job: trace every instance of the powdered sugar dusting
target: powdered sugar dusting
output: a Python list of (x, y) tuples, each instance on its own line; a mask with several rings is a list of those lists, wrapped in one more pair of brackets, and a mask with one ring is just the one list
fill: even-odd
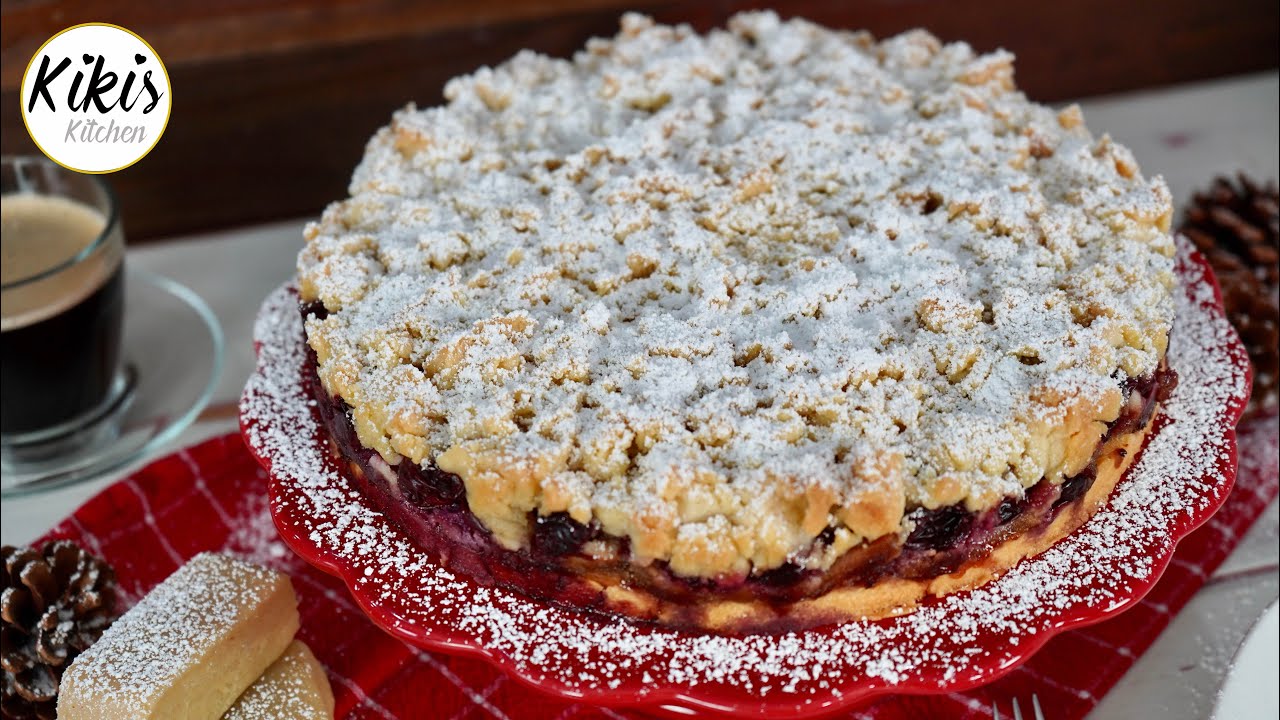
[(94, 645), (79, 656), (68, 669), (62, 680), (64, 689), (59, 702), (73, 702), (78, 707), (110, 707), (124, 717), (144, 717), (160, 693), (167, 691), (193, 666), (205, 660), (212, 646), (224, 641), (231, 629), (247, 614), (254, 612), (274, 592), (280, 576), (273, 571), (211, 553), (196, 555), (113, 624)]
[(548, 606), (504, 590), (479, 587), (438, 567), (354, 492), (318, 443), (304, 442), (321, 432), (299, 380), (303, 358), (302, 329), (292, 291), (283, 288), (267, 299), (256, 327), (260, 365), (242, 400), (245, 435), (255, 454), (271, 463), (277, 516), (284, 538), (303, 554), (336, 565), (357, 596), (371, 602), (382, 625), (403, 636), (473, 647), (536, 683), (589, 696), (608, 693), (613, 702), (669, 701), (672, 686), (697, 699), (733, 692), (795, 707), (883, 687), (906, 692), (990, 677), (1031, 651), (1057, 627), (1100, 608), (1125, 606), (1150, 584), (1189, 525), (1221, 502), (1230, 487), (1235, 448), (1231, 428), (1243, 406), (1246, 387), (1244, 354), (1217, 304), (1202, 262), (1185, 250), (1178, 260), (1183, 282), (1169, 357), (1181, 380), (1145, 450), (1106, 507), (1070, 537), (986, 586), (931, 602), (906, 616), (775, 636), (718, 636), (665, 630)]
[(361, 442), (390, 461), (430, 462), (462, 478), (475, 516), (509, 549), (526, 543), (528, 514), (563, 512), (630, 541), (636, 561), (665, 560), (682, 575), (715, 576), (778, 567), (828, 527), (849, 529), (852, 544), (903, 529), (903, 510), (964, 502), (983, 510), (1047, 477), (1056, 482), (1087, 461), (1065, 438), (1102, 434), (1087, 423), (1113, 419), (1122, 381), (1155, 370), (1172, 316), (1170, 196), (1162, 180), (1143, 178), (1127, 149), (1087, 131), (1077, 108), (1056, 112), (1017, 93), (1009, 53), (981, 54), (917, 31), (884, 40), (749, 12), (706, 35), (628, 15), (617, 38), (593, 41), (570, 61), (525, 54), (449, 83), (445, 107), (402, 110), (371, 140), (345, 199), (310, 226), (298, 266), (300, 292), (329, 310), (306, 325), (326, 389), (348, 401)]
[(270, 514), (269, 500), (264, 496), (250, 493), (239, 500), (242, 505), (236, 512), (235, 517), (243, 519), (233, 525), (221, 551), (258, 565), (270, 567), (289, 574), (299, 567), (299, 560), (281, 540)]
[(296, 639), (285, 652), (265, 671), (263, 676), (243, 693), (236, 703), (224, 716), (223, 720), (266, 720), (271, 718), (305, 720), (319, 720), (332, 717), (332, 700), (328, 689), (319, 685), (324, 681), (323, 672), (308, 648)]

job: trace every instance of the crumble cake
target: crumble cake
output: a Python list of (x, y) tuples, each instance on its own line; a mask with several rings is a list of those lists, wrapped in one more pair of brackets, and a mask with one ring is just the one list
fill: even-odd
[(1175, 376), (1164, 361), (1173, 311), (1171, 201), (1163, 181), (1144, 179), (1127, 149), (1087, 131), (1078, 107), (1055, 111), (1028, 101), (1015, 87), (1010, 54), (980, 54), (917, 30), (886, 40), (750, 12), (705, 36), (629, 14), (613, 40), (595, 40), (568, 62), (527, 53), (449, 83), (442, 108), (401, 110), (370, 142), (345, 199), (307, 228), (297, 284), (314, 368), (311, 389), (334, 446), (362, 490), (453, 571), (556, 601), (669, 623), (726, 629), (760, 629), (906, 611), (923, 597), (978, 585), (1075, 529), (1102, 504), (1138, 450)]

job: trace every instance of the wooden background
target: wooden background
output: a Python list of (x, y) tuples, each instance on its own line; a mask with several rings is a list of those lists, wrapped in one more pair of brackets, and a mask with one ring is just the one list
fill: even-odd
[(3, 153), (35, 152), (19, 115), (18, 85), (31, 54), (52, 34), (75, 23), (101, 21), (125, 25), (148, 40), (166, 63), (173, 85), (173, 111), (164, 137), (143, 161), (111, 177), (122, 199), (127, 232), (132, 243), (174, 234), (317, 213), (327, 202), (344, 196), (346, 183), (368, 137), (405, 103), (436, 104), (446, 79), (484, 64), (496, 64), (524, 47), (567, 57), (589, 37), (614, 34), (621, 11), (637, 9), (666, 22), (688, 22), (703, 30), (721, 24), (732, 12), (752, 7), (773, 7), (785, 16), (799, 15), (833, 27), (865, 28), (882, 37), (919, 25), (947, 40), (966, 40), (981, 51), (1004, 47), (1018, 54), (1017, 82), (1035, 100), (1054, 101), (1278, 67), (1280, 14), (1276, 0), (1168, 0), (1164, 2), (995, 0), (728, 1), (685, 3), (656, 0), (467, 0), (460, 2), (393, 0), (305, 2), (301, 0), (175, 0), (137, 3), (114, 0), (5, 0), (0, 7), (0, 115)]

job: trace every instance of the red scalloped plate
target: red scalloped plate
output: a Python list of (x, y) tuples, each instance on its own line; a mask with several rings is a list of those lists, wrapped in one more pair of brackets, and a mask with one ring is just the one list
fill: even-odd
[(849, 623), (782, 635), (724, 636), (646, 626), (535, 601), (512, 591), (479, 586), (440, 567), (350, 485), (323, 438), (315, 409), (302, 390), (303, 334), (293, 290), (284, 286), (265, 301), (254, 331), (259, 364), (241, 399), (241, 426), (250, 450), (269, 473), (272, 514), (283, 540), (312, 564), (343, 579), (368, 617), (391, 634), (421, 648), (480, 657), (537, 689), (569, 699), (676, 716), (694, 711), (720, 717), (811, 717), (847, 709), (881, 693), (951, 693), (987, 683), (1019, 666), (1056, 633), (1105, 619), (1136, 603), (1161, 576), (1179, 540), (1217, 511), (1232, 486), (1236, 470), (1235, 426), (1248, 395), (1250, 379), (1246, 354), (1222, 312), (1219, 290), (1202, 257), (1183, 245), (1177, 263), (1182, 286), (1169, 356), (1181, 382), (1163, 409), (1147, 445), (1103, 509), (1075, 533), (981, 588), (930, 601), (903, 617)]

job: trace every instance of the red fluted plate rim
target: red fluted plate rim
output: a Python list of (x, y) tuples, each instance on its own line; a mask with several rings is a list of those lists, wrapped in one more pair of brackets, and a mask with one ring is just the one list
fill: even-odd
[(849, 708), (884, 692), (925, 694), (961, 691), (994, 680), (1023, 663), (1056, 634), (1111, 617), (1138, 602), (1159, 579), (1180, 540), (1214, 514), (1230, 492), (1237, 466), (1235, 427), (1249, 394), (1248, 356), (1223, 313), (1219, 288), (1204, 259), (1182, 242), (1178, 258), (1178, 311), (1168, 355), (1181, 383), (1164, 406), (1142, 454), (1119, 483), (1107, 505), (1078, 531), (981, 588), (930, 601), (903, 617), (849, 623), (788, 634), (730, 637), (645, 626), (537, 601), (508, 590), (482, 587), (437, 565), (349, 483), (323, 436), (315, 408), (302, 389), (303, 333), (294, 290), (283, 286), (265, 301), (254, 329), (258, 365), (241, 398), (241, 428), (251, 452), (269, 474), (272, 516), (284, 541), (305, 560), (342, 579), (371, 621), (398, 638), (425, 649), (482, 658), (529, 685), (565, 699), (681, 716), (694, 711), (713, 716), (754, 718), (819, 716)]

